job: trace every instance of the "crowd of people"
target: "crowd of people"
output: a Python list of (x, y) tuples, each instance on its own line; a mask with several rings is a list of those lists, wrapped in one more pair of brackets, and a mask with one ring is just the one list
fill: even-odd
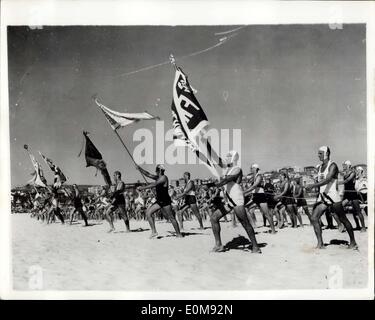
[[(163, 165), (157, 165), (154, 173), (149, 172), (139, 166), (135, 168), (154, 182), (139, 186), (135, 189), (128, 189), (119, 170), (113, 173), (114, 184), (110, 186), (104, 186), (94, 194), (88, 194), (83, 196), (77, 185), (42, 188), (35, 189), (29, 193), (23, 192), (23, 197), (12, 196), (12, 211), (28, 210), (31, 217), (47, 224), (59, 221), (63, 224), (71, 225), (81, 217), (84, 226), (90, 226), (89, 221), (107, 221), (110, 227), (108, 232), (114, 232), (116, 220), (123, 220), (126, 232), (131, 232), (131, 220), (148, 220), (151, 230), (151, 239), (158, 236), (155, 220), (165, 219), (172, 224), (176, 237), (183, 237), (184, 221), (196, 219), (198, 228), (202, 230), (209, 219), (215, 241), (214, 252), (222, 252), (226, 250), (221, 241), (221, 231), (220, 222), (229, 222), (228, 215), (233, 226), (242, 225), (250, 239), (252, 252), (260, 252), (254, 229), (260, 225), (255, 212), (260, 212), (262, 219), (261, 226), (268, 227), (271, 235), (286, 227), (297, 228), (304, 227), (302, 215), (306, 215), (315, 232), (319, 248), (325, 248), (322, 236), (322, 226), (329, 229), (338, 228), (339, 232), (347, 232), (350, 239), (349, 248), (357, 248), (353, 228), (346, 215), (352, 212), (357, 230), (366, 233), (365, 218), (367, 211), (367, 182), (364, 170), (360, 167), (354, 168), (348, 160), (343, 163), (342, 170), (330, 158), (331, 151), (326, 145), (317, 150), (320, 163), (317, 167), (317, 175), (313, 184), (304, 185), (300, 174), (291, 175), (286, 171), (280, 172), (278, 181), (274, 183), (270, 178), (265, 178), (261, 172), (258, 164), (252, 164), (250, 170), (251, 181), (243, 179), (243, 170), (238, 166), (239, 154), (233, 150), (227, 155), (225, 173), (222, 178), (198, 184), (193, 180), (189, 172), (183, 173), (184, 186), (177, 181), (174, 187), (170, 184)], [(316, 194), (315, 198), (306, 199), (306, 192)], [(343, 184), (343, 193), (339, 192), (339, 184)], [(338, 178), (340, 173), (343, 177), (341, 182)], [(325, 225), (321, 218), (325, 215)]]

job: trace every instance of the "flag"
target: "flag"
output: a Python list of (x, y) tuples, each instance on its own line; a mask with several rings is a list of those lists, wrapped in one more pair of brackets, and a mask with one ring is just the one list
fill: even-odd
[(190, 85), (187, 77), (180, 68), (176, 67), (175, 76), (173, 87), (172, 114), (174, 134), (173, 138), (176, 146), (188, 146), (197, 156), (210, 170), (216, 177), (219, 177), (218, 167), (223, 168), (224, 166), (222, 159), (220, 158), (212, 147), (206, 136), (207, 131), (209, 127), (209, 122), (206, 115), (194, 94), (193, 90)]
[(24, 145), (25, 151), (26, 149), (29, 155), (29, 156), (34, 168), (34, 172), (32, 173), (33, 177), (32, 179), (28, 181), (28, 185), (29, 184), (35, 185), (43, 187), (47, 187), (47, 182), (45, 178), (42, 170), (40, 165), (36, 160), (34, 156), (29, 152), (28, 147), (27, 145)]
[(83, 132), (86, 141), (85, 152), (86, 167), (94, 166), (97, 170), (99, 170), (103, 176), (105, 183), (109, 186), (112, 184), (110, 176), (107, 169), (106, 164), (103, 159), (101, 154), (92, 142), (88, 136), (88, 132), (84, 131)]
[(56, 188), (59, 188), (67, 180), (61, 169), (54, 164), (51, 159), (50, 159), (45, 156), (39, 151), (40, 156), (42, 157), (45, 162), (50, 168), (53, 171), (54, 175), (54, 182), (53, 186)]
[(117, 130), (117, 129), (128, 125), (132, 123), (142, 120), (160, 119), (158, 117), (154, 116), (147, 112), (135, 113), (122, 113), (112, 110), (109, 108), (100, 103), (95, 98), (95, 102), (99, 107), (104, 114), (107, 120), (111, 126), (113, 130)]

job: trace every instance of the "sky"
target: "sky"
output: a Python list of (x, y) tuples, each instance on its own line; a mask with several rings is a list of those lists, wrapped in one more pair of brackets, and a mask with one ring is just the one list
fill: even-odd
[[(214, 35), (239, 26), (50, 26), (32, 30), (27, 27), (8, 27), (8, 54), (11, 178), (12, 187), (26, 184), (33, 169), (23, 145), (27, 143), (40, 162), (39, 150), (56, 163), (68, 178), (68, 183), (89, 184), (104, 184), (101, 174), (95, 175), (95, 168), (86, 168), (84, 157), (77, 158), (83, 141), (82, 130), (89, 130), (91, 139), (101, 152), (110, 172), (121, 170), (126, 183), (142, 179), (102, 114), (93, 102), (92, 97), (96, 93), (103, 104), (120, 112), (141, 112), (146, 110), (164, 120), (166, 130), (172, 128), (171, 107), (174, 70), (169, 64), (133, 74), (126, 73), (168, 60), (169, 54), (173, 53), (179, 65), (188, 76), (192, 86), (198, 90), (196, 96), (214, 129), (241, 129), (241, 162), (246, 174), (249, 170), (249, 166), (256, 161), (264, 171), (290, 165), (305, 166), (318, 164), (317, 147), (327, 145), (331, 148), (332, 158), (340, 164), (348, 159), (355, 163), (366, 163), (367, 151), (366, 135), (366, 31), (364, 25), (343, 25), (343, 29), (330, 29), (328, 25), (255, 25), (244, 27), (222, 45), (206, 52), (179, 60), (182, 56), (214, 46), (225, 35)], [(210, 176), (209, 170), (202, 165), (167, 165), (166, 174), (173, 179), (181, 177), (184, 171), (189, 170), (195, 178)], [(144, 121), (121, 129), (119, 133), (132, 152), (138, 142), (132, 141), (136, 129), (145, 128), (155, 132), (155, 121)], [(51, 183), (53, 175), (43, 162), (45, 176)], [(153, 171), (155, 165), (144, 165), (146, 169)]]

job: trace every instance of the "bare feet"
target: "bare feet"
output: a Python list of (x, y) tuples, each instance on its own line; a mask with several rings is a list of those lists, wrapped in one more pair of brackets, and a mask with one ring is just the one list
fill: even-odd
[(177, 236), (175, 237), (179, 238), (183, 238), (184, 236), (180, 233), (175, 235)]
[(352, 242), (354, 243), (350, 243), (348, 247), (348, 249), (358, 250), (358, 244), (357, 246), (356, 242)]
[(224, 252), (226, 251), (224, 247), (225, 246), (220, 245), (222, 246), (216, 246), (210, 251), (213, 252)]
[(261, 254), (262, 253), (259, 247), (257, 246), (253, 246), (251, 252), (253, 253), (257, 253)]
[(115, 231), (115, 228), (110, 228), (107, 233), (111, 233)]
[(153, 239), (157, 237), (158, 235), (158, 233), (156, 232), (154, 233), (152, 233), (149, 238), (149, 239)]
[(325, 244), (318, 244), (316, 248), (317, 249), (325, 249), (327, 248), (323, 245)]

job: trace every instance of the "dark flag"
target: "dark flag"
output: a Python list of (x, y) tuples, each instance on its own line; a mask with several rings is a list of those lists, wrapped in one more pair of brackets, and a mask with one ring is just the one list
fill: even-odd
[(83, 134), (85, 138), (86, 142), (85, 151), (86, 167), (94, 166), (97, 170), (99, 170), (103, 176), (105, 183), (109, 186), (112, 184), (111, 179), (109, 174), (105, 163), (101, 154), (95, 146), (88, 136), (88, 132), (84, 131), (83, 130)]

